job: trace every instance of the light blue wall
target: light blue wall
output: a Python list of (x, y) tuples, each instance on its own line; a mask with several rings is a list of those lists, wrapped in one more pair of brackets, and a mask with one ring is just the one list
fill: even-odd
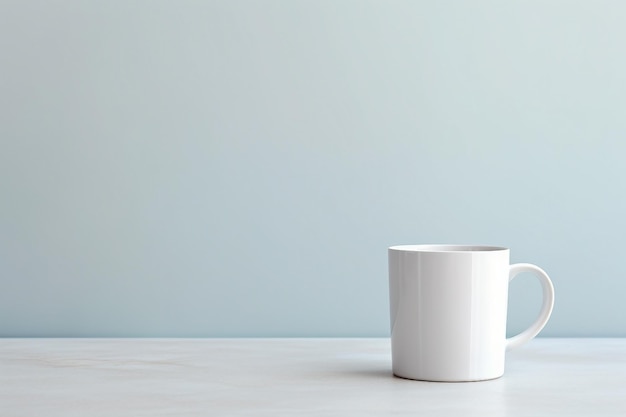
[[(512, 260), (538, 263), (551, 274), (557, 291), (556, 308), (543, 336), (626, 336), (625, 280), (626, 184), (626, 4), (622, 1), (268, 1), (2, 1), (0, 6), (0, 336), (388, 336), (387, 245), (404, 243), (485, 243), (512, 247)], [(512, 283), (510, 333), (523, 329), (539, 308), (539, 285), (530, 279)]]

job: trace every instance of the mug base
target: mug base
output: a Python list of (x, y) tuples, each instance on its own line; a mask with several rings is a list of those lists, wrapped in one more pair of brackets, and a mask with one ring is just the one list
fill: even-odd
[(423, 378), (411, 377), (398, 374), (393, 371), (393, 376), (399, 378), (409, 380), (427, 382), (450, 383), (478, 382), (489, 381), (501, 378), (503, 374), (496, 376), (492, 377), (478, 378), (474, 379), (470, 378), (466, 379), (464, 378), (455, 379), (450, 378), (450, 379)]

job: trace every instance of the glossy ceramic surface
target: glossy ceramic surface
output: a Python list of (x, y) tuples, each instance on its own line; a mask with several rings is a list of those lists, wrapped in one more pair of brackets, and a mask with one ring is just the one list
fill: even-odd
[[(404, 378), (435, 381), (474, 381), (498, 378), (503, 375), (505, 351), (523, 344), (537, 335), (548, 321), (554, 304), (554, 290), (548, 275), (537, 266), (529, 264), (509, 265), (509, 249), (490, 246), (446, 245), (405, 245), (388, 248), (391, 319), (392, 361), (394, 374)], [(522, 272), (533, 272), (541, 282), (543, 291), (543, 304), (539, 317), (528, 329), (516, 336), (506, 340), (506, 324), (509, 281)]]

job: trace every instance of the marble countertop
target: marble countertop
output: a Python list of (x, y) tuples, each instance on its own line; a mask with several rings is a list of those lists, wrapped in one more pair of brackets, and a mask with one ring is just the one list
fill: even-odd
[(304, 415), (345, 416), (410, 415), (467, 416), (626, 416), (626, 339), (537, 339), (507, 355), (505, 377), (490, 381), (467, 383), (436, 383), (405, 380), (391, 376), (390, 339), (0, 339), (0, 416), (12, 417), (31, 416), (284, 416)]

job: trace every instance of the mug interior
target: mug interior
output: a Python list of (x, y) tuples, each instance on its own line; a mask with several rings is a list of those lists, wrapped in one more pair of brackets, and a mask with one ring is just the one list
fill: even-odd
[(478, 252), (499, 251), (508, 250), (508, 248), (503, 247), (479, 245), (459, 245), (437, 244), (420, 245), (398, 245), (389, 247), (390, 250), (406, 251), (413, 252)]

